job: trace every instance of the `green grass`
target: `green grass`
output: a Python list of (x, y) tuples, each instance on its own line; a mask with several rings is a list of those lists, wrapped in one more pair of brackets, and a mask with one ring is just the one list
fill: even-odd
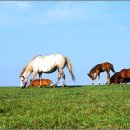
[(105, 86), (87, 86), (77, 87), (55, 88), (37, 88), (21, 89), (17, 87), (0, 87), (0, 129), (5, 128), (43, 128), (58, 129), (65, 128), (67, 129), (72, 128), (76, 129), (87, 128), (121, 128), (123, 129), (130, 128), (130, 85), (111, 85)]

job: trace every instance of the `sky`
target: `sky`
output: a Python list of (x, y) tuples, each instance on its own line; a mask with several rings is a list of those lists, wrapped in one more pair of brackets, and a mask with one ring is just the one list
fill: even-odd
[[(73, 82), (69, 73), (66, 66), (64, 70), (66, 77), (66, 81), (67, 85), (89, 85), (93, 82), (87, 75), (91, 68), (97, 64), (105, 62), (109, 62), (113, 64), (116, 72), (124, 68), (130, 68), (130, 25), (130, 1), (0, 1), (0, 55), (1, 59), (0, 68), (0, 86), (20, 86), (20, 82), (19, 75), (24, 67), (34, 56), (39, 55), (62, 54), (68, 57), (71, 61), (73, 68), (74, 74), (76, 78), (75, 82)], [(54, 83), (57, 79), (57, 71), (50, 74), (43, 74), (42, 77), (51, 79)], [(101, 84), (106, 83), (106, 72), (101, 73)], [(61, 80), (58, 85), (62, 85), (62, 78)], [(96, 80), (96, 84), (98, 84), (98, 80)], [(110, 74), (113, 75), (112, 71)]]

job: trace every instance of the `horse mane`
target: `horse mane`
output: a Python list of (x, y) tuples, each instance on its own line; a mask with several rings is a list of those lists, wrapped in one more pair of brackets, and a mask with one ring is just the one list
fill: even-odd
[(96, 68), (99, 64), (95, 65), (90, 71), (90, 72), (95, 70)]
[(21, 71), (20, 76), (22, 76), (22, 75), (28, 66), (33, 60), (39, 56), (41, 56), (42, 55), (38, 55), (38, 56), (36, 56), (27, 64), (26, 65), (22, 70), (22, 73)]

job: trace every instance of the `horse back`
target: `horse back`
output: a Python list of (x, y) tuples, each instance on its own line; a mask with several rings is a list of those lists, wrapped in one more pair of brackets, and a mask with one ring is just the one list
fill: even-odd
[(107, 62), (103, 62), (105, 63), (98, 64), (92, 69), (95, 69), (96, 71), (103, 72), (107, 70), (110, 70), (111, 66), (111, 64)]
[(130, 69), (123, 69), (122, 71), (121, 69), (119, 76), (124, 79), (130, 79)]

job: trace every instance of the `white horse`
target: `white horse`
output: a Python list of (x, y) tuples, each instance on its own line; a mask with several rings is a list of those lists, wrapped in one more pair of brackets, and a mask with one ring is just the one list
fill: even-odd
[(52, 54), (54, 55), (44, 56), (39, 55), (35, 57), (25, 66), (20, 74), (21, 84), (22, 89), (24, 87), (28, 87), (29, 85), (27, 86), (28, 80), (29, 75), (32, 73), (32, 78), (30, 79), (30, 83), (28, 84), (31, 84), (31, 83), (37, 74), (39, 74), (40, 84), (41, 87), (42, 73), (51, 73), (56, 71), (57, 69), (58, 71), (58, 79), (56, 83), (55, 82), (54, 87), (57, 86), (58, 83), (61, 77), (63, 78), (63, 88), (66, 84), (64, 71), (63, 73), (64, 66), (65, 68), (66, 64), (68, 68), (70, 73), (73, 80), (73, 82), (75, 78), (72, 70), (72, 66), (70, 61), (66, 56), (59, 54)]

